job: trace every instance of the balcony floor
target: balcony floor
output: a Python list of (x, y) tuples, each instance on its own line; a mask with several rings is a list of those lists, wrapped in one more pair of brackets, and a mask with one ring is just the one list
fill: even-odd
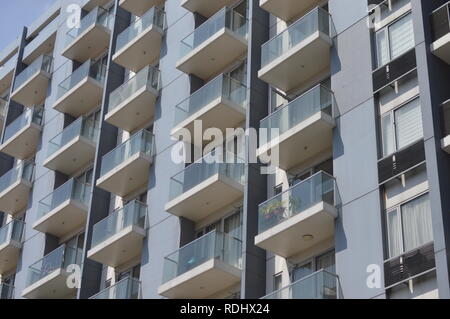
[(34, 75), (13, 92), (12, 91), (11, 99), (22, 105), (31, 107), (45, 100), (47, 93), (48, 85), (51, 75), (46, 72), (41, 70)]
[(106, 51), (109, 46), (110, 38), (110, 30), (103, 26), (98, 24), (94, 24), (86, 30), (75, 39), (66, 47), (62, 53), (63, 56), (69, 59), (77, 61), (83, 63), (88, 60), (94, 58), (98, 57), (101, 53)]
[(34, 229), (43, 233), (50, 234), (60, 238), (81, 227), (86, 223), (87, 217), (88, 207), (78, 201), (69, 199), (64, 202), (42, 217), (33, 224)]
[(112, 61), (136, 73), (146, 66), (154, 63), (160, 56), (161, 42), (162, 42), (163, 32), (160, 28), (155, 25), (151, 25), (144, 30), (135, 38), (113, 55)]
[(188, 74), (193, 74), (204, 80), (207, 80), (218, 73), (244, 54), (247, 50), (247, 41), (239, 36), (236, 35), (224, 27), (222, 30), (218, 32), (177, 62), (176, 67), (181, 71)]
[(320, 4), (321, 1), (317, 0), (300, 0), (302, 1), (294, 0), (260, 0), (260, 6), (265, 10), (284, 21), (291, 21), (305, 13), (306, 11), (315, 7)]
[(90, 259), (109, 266), (112, 267), (117, 267), (133, 259), (142, 253), (143, 241), (146, 235), (146, 231), (138, 226), (132, 225), (127, 227), (111, 237), (91, 248), (88, 252), (87, 257)]
[(22, 297), (29, 299), (66, 299), (73, 298), (76, 293), (76, 289), (72, 289), (67, 287), (67, 279), (69, 275), (64, 269), (58, 269), (24, 289), (22, 293)]
[(89, 77), (87, 77), (81, 81), (77, 85), (67, 92), (56, 101), (53, 108), (63, 113), (69, 114), (75, 117), (79, 117), (93, 109), (101, 103), (103, 92), (103, 84)]
[(235, 4), (241, 0), (212, 0), (214, 1), (208, 0), (182, 0), (181, 6), (191, 12), (196, 12), (204, 17), (208, 18), (212, 16), (223, 8), (226, 7), (230, 7)]
[(29, 197), (32, 185), (31, 183), (25, 180), (19, 180), (6, 189), (0, 193), (0, 206), (2, 209), (2, 211), (13, 215), (20, 212), (26, 208), (27, 208), (28, 204)]
[(202, 220), (212, 213), (224, 207), (237, 201), (243, 197), (244, 189), (243, 185), (227, 177), (220, 174), (215, 174), (209, 178), (166, 204), (165, 210), (177, 216), (186, 218), (196, 222)]
[(258, 77), (262, 80), (280, 89), (285, 92), (288, 92), (301, 87), (316, 76), (323, 74), (330, 68), (330, 50), (332, 45), (332, 41), (329, 36), (318, 31), (295, 46), (262, 68), (258, 73)]
[(450, 154), (450, 135), (449, 135), (445, 137), (441, 140), (441, 146), (444, 151)]
[(22, 247), (21, 243), (13, 240), (9, 240), (0, 246), (0, 274), (4, 274), (16, 268), (19, 259), (21, 247)]
[(95, 156), (96, 146), (94, 142), (83, 137), (77, 137), (67, 144), (44, 161), (44, 165), (46, 168), (57, 171), (70, 176), (93, 161)]
[(156, 90), (147, 87), (143, 87), (119, 105), (107, 113), (105, 117), (105, 121), (113, 125), (126, 131), (131, 132), (151, 121), (154, 116), (155, 106), (158, 94)]
[(148, 178), (150, 169), (150, 165), (152, 161), (147, 155), (140, 153), (134, 155), (98, 179), (96, 183), (97, 187), (101, 188), (105, 190), (121, 197), (125, 197), (129, 194), (145, 186), (148, 182)]
[[(314, 206), (298, 214), (263, 232), (255, 237), (255, 245), (285, 258), (293, 256), (333, 236), (334, 234), (334, 221), (337, 216), (337, 209), (334, 207), (324, 202), (320, 202)], [(305, 235), (314, 235), (313, 239), (307, 242), (301, 237)]]
[[(303, 121), (293, 127), (279, 137), (278, 143), (273, 142), (261, 146), (257, 151), (258, 157), (265, 156), (267, 159), (269, 151), (273, 157), (278, 150), (279, 154), (279, 167), (285, 170), (295, 167), (314, 156), (327, 150), (332, 150), (332, 133), (335, 126), (335, 120), (323, 112), (319, 112)], [(295, 152), (291, 150), (302, 150)]]
[(435, 55), (444, 61), (448, 64), (450, 64), (450, 33), (448, 33), (448, 34), (435, 41), (431, 46), (431, 50), (433, 53)]
[(168, 298), (181, 299), (203, 299), (228, 288), (240, 282), (241, 270), (238, 269), (217, 259), (212, 259), (206, 262), (160, 286), (157, 293)]
[(41, 126), (31, 122), (31, 125), (27, 125), (10, 138), (4, 143), (0, 145), (0, 151), (9, 155), (13, 157), (18, 158), (24, 160), (29, 158), (36, 153), (37, 149), (41, 136)]
[[(191, 132), (191, 136), (194, 136), (194, 122), (197, 120), (202, 122), (202, 132), (209, 128), (216, 128), (220, 129), (225, 137), (227, 128), (233, 128), (238, 127), (239, 124), (245, 121), (246, 115), (246, 109), (239, 105), (222, 97), (220, 97), (202, 108), (177, 125), (176, 127), (171, 130), (171, 136), (175, 137), (179, 136), (182, 130), (187, 129)], [(201, 144), (196, 146), (202, 146)]]

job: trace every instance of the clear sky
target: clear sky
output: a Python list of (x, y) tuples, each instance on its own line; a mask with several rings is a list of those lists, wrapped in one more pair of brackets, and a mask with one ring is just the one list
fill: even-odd
[(57, 0), (0, 0), (0, 52), (9, 44), (21, 34), (23, 26), (29, 26), (47, 10)]

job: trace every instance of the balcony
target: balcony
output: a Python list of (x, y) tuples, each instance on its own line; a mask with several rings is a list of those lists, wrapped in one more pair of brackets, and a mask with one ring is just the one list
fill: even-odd
[(247, 97), (247, 89), (244, 85), (225, 74), (222, 74), (211, 81), (197, 91), (185, 100), (178, 104), (175, 108), (175, 126), (171, 131), (171, 135), (175, 137), (181, 135), (181, 131), (187, 129), (194, 137), (194, 122), (198, 120), (202, 122), (203, 130), (212, 127), (220, 129), (225, 137), (226, 129), (237, 127), (240, 123), (244, 122), (246, 117)]
[(156, 100), (159, 95), (160, 83), (160, 73), (158, 69), (150, 66), (143, 69), (138, 73), (113, 92), (110, 95), (108, 109), (105, 119), (107, 122), (126, 131), (131, 132), (150, 122), (154, 116)]
[(24, 106), (32, 106), (46, 100), (48, 85), (51, 77), (52, 65), (52, 57), (46, 55), (42, 55), (19, 74), (16, 76), (11, 96), (11, 99)]
[(139, 189), (147, 186), (150, 166), (153, 160), (154, 150), (154, 139), (153, 134), (146, 130), (141, 130), (126, 141), (107, 154), (102, 159), (100, 177), (95, 184), (99, 187), (118, 196), (123, 197)]
[[(285, 106), (280, 108), (261, 121), (260, 128), (267, 130), (266, 134), (260, 134), (260, 146), (257, 151), (257, 155), (267, 157), (271, 154), (272, 158), (275, 154), (279, 154), (278, 163), (271, 163), (281, 168), (287, 170), (296, 166), (316, 155), (324, 151), (332, 149), (332, 135), (335, 124), (335, 112), (334, 95), (330, 90), (323, 86), (319, 85), (299, 97)], [(302, 150), (301, 152), (292, 152), (293, 149)]]
[(247, 19), (231, 9), (224, 8), (196, 29), (196, 30), (181, 41), (181, 59), (175, 64), (179, 70), (188, 74), (193, 74), (202, 79), (206, 80), (217, 74), (233, 62), (245, 54), (247, 50), (247, 36), (248, 28)]
[(71, 114), (75, 118), (87, 113), (100, 104), (102, 99), (106, 69), (106, 65), (102, 64), (101, 61), (93, 62), (90, 59), (78, 68), (67, 78), (58, 85), (57, 98), (53, 108), (63, 113)]
[(197, 222), (201, 220), (220, 209), (239, 200), (243, 197), (244, 189), (244, 162), (231, 157), (229, 162), (216, 160), (207, 156), (190, 165), (178, 174), (171, 178), (170, 185), (170, 201), (165, 205), (165, 210), (171, 214)]
[(119, 299), (123, 300), (132, 299), (141, 299), (141, 283), (139, 280), (132, 278), (128, 277), (121, 280), (117, 283), (105, 289), (99, 293), (89, 298), (90, 299)]
[(0, 151), (16, 158), (23, 159), (28, 159), (36, 153), (41, 135), (43, 115), (43, 108), (34, 108), (30, 109), (26, 108), (23, 113), (7, 126), (5, 128), (2, 144), (0, 146)]
[(443, 136), (444, 136), (441, 140), (441, 146), (444, 151), (448, 153), (450, 153), (450, 100), (448, 100), (442, 104), (443, 125)]
[(68, 126), (60, 133), (50, 140), (48, 144), (48, 155), (43, 165), (47, 168), (57, 171), (70, 176), (81, 169), (85, 167), (93, 161), (95, 156), (97, 140), (98, 140), (98, 124), (93, 119), (80, 117), (80, 118)]
[(14, 287), (10, 285), (4, 283), (0, 283), (0, 299), (5, 300), (10, 299), (14, 299)]
[(70, 299), (75, 297), (77, 290), (76, 288), (69, 288), (67, 284), (68, 277), (72, 274), (66, 270), (69, 265), (76, 265), (81, 266), (82, 254), (82, 250), (64, 245), (63, 245), (58, 248), (30, 266), (28, 267), (27, 282), (27, 286), (22, 293), (22, 297), (30, 299)]
[(308, 10), (320, 4), (322, 2), (318, 0), (304, 0), (300, 1), (296, 0), (260, 0), (260, 7), (262, 8), (271, 14), (285, 21), (291, 21), (300, 16)]
[(306, 85), (310, 81), (316, 76), (329, 71), (330, 65), (330, 50), (333, 44), (332, 39), (334, 33), (333, 24), (329, 13), (320, 8), (316, 8), (293, 24), (288, 28), (270, 40), (262, 46), (262, 67), (258, 74), (260, 79), (285, 92), (288, 92)]
[(34, 229), (43, 233), (50, 234), (59, 238), (63, 237), (68, 234), (80, 228), (86, 223), (91, 190), (91, 185), (81, 183), (75, 179), (71, 179), (41, 200), (38, 204), (38, 209), (36, 221), (33, 225)]
[(0, 229), (0, 274), (4, 274), (15, 269), (17, 266), (20, 254), (20, 251), (22, 247), (22, 243), (24, 224), (22, 221), (13, 219), (7, 224)]
[(147, 11), (153, 7), (158, 6), (164, 3), (165, 0), (120, 0), (119, 4), (122, 8), (136, 16), (140, 17), (146, 13)]
[(182, 299), (201, 299), (206, 298), (239, 283), (241, 275), (242, 244), (240, 240), (223, 233), (213, 231), (181, 248), (164, 259), (163, 283), (158, 290), (158, 294), (169, 298)]
[(334, 221), (337, 216), (337, 209), (338, 197), (335, 179), (331, 176), (323, 172), (319, 172), (308, 179), (302, 181), (286, 191), (259, 205), (258, 216), (259, 233), (255, 238), (255, 245), (285, 258), (293, 256), (321, 242), (334, 236)]
[(209, 18), (219, 11), (221, 9), (225, 7), (230, 7), (235, 4), (241, 0), (182, 0), (181, 3), (182, 7), (183, 7), (191, 12), (195, 12), (200, 14), (201, 16)]
[(163, 11), (157, 8), (153, 7), (139, 19), (134, 22), (126, 29), (118, 35), (117, 39), (115, 52), (112, 58), (112, 61), (134, 72), (137, 72), (146, 66), (154, 63), (159, 58), (163, 34), (165, 16)]
[(137, 201), (133, 201), (122, 208), (116, 211), (101, 221), (94, 225), (93, 229), (92, 242), (91, 248), (88, 252), (87, 258), (112, 267), (117, 267), (139, 256), (142, 252), (143, 244), (143, 240), (146, 235), (146, 226), (147, 206)]
[(306, 299), (310, 300), (333, 299), (338, 299), (340, 291), (339, 279), (337, 275), (322, 269), (297, 281), (290, 285), (272, 293), (260, 299), (278, 300), (276, 299)]
[(434, 41), (431, 45), (431, 49), (432, 53), (444, 61), (448, 64), (450, 64), (450, 1), (448, 3), (434, 11), (432, 14), (432, 21), (433, 41)]
[(91, 12), (81, 19), (79, 28), (73, 28), (67, 33), (65, 47), (62, 53), (63, 56), (69, 59), (78, 61), (82, 63), (90, 59), (97, 57), (108, 49), (109, 46), (111, 30), (114, 16), (104, 9), (100, 7), (95, 7)]
[(1, 211), (13, 215), (27, 208), (29, 196), (31, 189), (33, 176), (34, 164), (26, 162), (22, 162), (10, 170), (0, 177), (0, 203)]

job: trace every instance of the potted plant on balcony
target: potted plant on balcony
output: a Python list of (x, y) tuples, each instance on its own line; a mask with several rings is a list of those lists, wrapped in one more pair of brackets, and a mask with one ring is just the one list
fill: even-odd
[(286, 208), (285, 204), (284, 206), (284, 201), (280, 200), (276, 200), (267, 205), (264, 209), (263, 212), (264, 223), (267, 225), (272, 225), (272, 226), (277, 224), (283, 219)]

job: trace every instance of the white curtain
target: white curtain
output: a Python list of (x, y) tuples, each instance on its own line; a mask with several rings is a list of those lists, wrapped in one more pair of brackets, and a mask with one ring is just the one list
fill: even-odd
[(402, 206), (402, 220), (403, 228), (404, 248), (406, 252), (419, 247), (433, 240), (431, 212), (428, 194), (411, 201)]
[(423, 131), (421, 109), (420, 110), (419, 98), (413, 101), (402, 107), (395, 112), (396, 130), (397, 145), (397, 149), (402, 148), (414, 142), (423, 137)]
[(389, 31), (391, 56), (391, 61), (409, 50), (414, 47), (414, 35), (413, 28), (412, 15), (410, 14), (405, 17), (401, 19), (389, 27)]
[(380, 67), (389, 62), (389, 51), (387, 39), (387, 34), (386, 29), (383, 29), (376, 34), (377, 50), (377, 59), (378, 67)]
[(383, 150), (383, 155), (386, 156), (393, 153), (395, 150), (395, 148), (393, 134), (392, 118), (390, 114), (389, 113), (388, 115), (383, 117), (381, 121), (382, 134)]
[(397, 209), (387, 212), (388, 235), (389, 243), (389, 253), (391, 257), (399, 256), (402, 252), (401, 234), (401, 230), (399, 218), (398, 211)]

